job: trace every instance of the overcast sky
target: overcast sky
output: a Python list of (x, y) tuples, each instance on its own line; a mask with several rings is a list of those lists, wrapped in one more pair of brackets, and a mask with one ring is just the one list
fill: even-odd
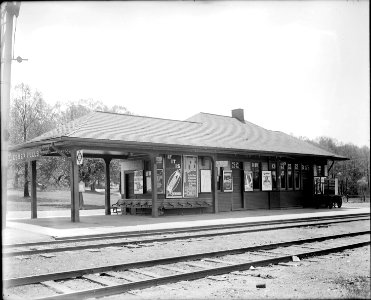
[(363, 1), (216, 1), (136, 2), (22, 2), (17, 24), (14, 57), (19, 55), (29, 60), (12, 64), (12, 85), (23, 82), (40, 91), (49, 104), (89, 98), (102, 101), (110, 106), (118, 103), (137, 115), (183, 120), (199, 112), (205, 112), (229, 116), (234, 108), (244, 108), (245, 119), (268, 129), (281, 131), (298, 136), (316, 137), (329, 136), (345, 143), (350, 142), (360, 146), (369, 144), (370, 129), (369, 122), (370, 103), (369, 50), (369, 1)]

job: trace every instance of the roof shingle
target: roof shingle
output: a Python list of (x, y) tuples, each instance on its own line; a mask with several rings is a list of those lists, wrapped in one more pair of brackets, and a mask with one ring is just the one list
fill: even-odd
[(243, 151), (251, 151), (272, 152), (307, 155), (312, 155), (341, 158), (341, 157), (281, 132), (268, 130), (247, 121), (243, 122), (231, 117), (202, 113), (197, 114), (186, 120), (182, 121), (104, 112), (94, 112), (42, 135), (29, 142), (45, 141), (56, 138), (68, 137), (72, 138), (127, 142), (178, 145), (193, 147), (228, 149)]

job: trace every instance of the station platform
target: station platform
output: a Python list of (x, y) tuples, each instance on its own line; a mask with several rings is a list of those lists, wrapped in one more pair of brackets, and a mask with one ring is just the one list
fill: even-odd
[(307, 208), (276, 210), (250, 210), (227, 212), (221, 212), (217, 214), (201, 214), (161, 216), (157, 218), (153, 218), (149, 215), (130, 215), (120, 214), (104, 215), (104, 209), (92, 210), (80, 210), (80, 222), (74, 223), (71, 222), (69, 210), (49, 211), (38, 211), (38, 219), (30, 219), (30, 212), (21, 211), (19, 212), (8, 212), (7, 217), (6, 227), (2, 232), (3, 244), (26, 243), (53, 240), (57, 238), (61, 238), (102, 234), (132, 232), (140, 232), (152, 230), (163, 230), (175, 228), (191, 228), (210, 225), (233, 224), (296, 219), (301, 218), (308, 218), (324, 216), (334, 216), (363, 213), (370, 213), (370, 203), (363, 203), (366, 205), (345, 205), (341, 208), (330, 209), (326, 208), (321, 209)]

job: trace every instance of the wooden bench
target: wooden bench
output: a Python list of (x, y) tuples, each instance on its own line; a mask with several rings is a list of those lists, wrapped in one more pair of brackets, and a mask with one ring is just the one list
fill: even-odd
[(123, 208), (125, 204), (125, 200), (123, 199), (119, 199), (116, 203), (111, 205), (112, 213), (114, 213), (118, 214), (118, 209), (120, 209), (122, 214), (123, 210)]
[(364, 203), (365, 201), (365, 194), (361, 195), (350, 195), (346, 194), (345, 197), (346, 195), (346, 202), (348, 202), (348, 199), (351, 198), (359, 198), (363, 200)]
[(160, 206), (159, 204), (159, 209), (163, 211), (166, 210), (177, 209), (181, 209), (181, 213), (183, 216), (183, 209), (192, 208), (200, 208), (200, 213), (203, 213), (203, 208), (207, 208), (212, 206), (212, 204), (206, 201), (198, 200), (200, 201), (186, 201), (178, 202), (174, 201), (168, 202), (170, 201), (164, 201)]

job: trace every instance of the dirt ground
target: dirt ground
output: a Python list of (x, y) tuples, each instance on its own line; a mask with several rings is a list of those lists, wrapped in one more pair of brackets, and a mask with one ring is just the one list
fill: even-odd
[[(328, 255), (304, 259), (299, 262), (293, 262), (288, 265), (278, 265), (222, 275), (191, 281), (187, 281), (135, 291), (121, 295), (105, 297), (110, 300), (117, 299), (258, 299), (262, 298), (277, 299), (299, 298), (303, 299), (324, 298), (335, 299), (361, 298), (370, 299), (370, 246)], [(310, 226), (273, 231), (259, 232), (214, 237), (171, 241), (164, 243), (156, 242), (141, 246), (106, 247), (101, 249), (59, 252), (47, 257), (40, 255), (3, 258), (3, 274), (6, 278), (61, 271), (67, 271), (71, 269), (93, 267), (115, 263), (126, 263), (134, 261), (189, 254), (206, 251), (227, 249), (245, 246), (261, 245), (268, 243), (340, 233), (370, 230), (370, 221), (358, 221), (326, 226)], [(266, 284), (265, 288), (257, 288), (256, 284)], [(19, 296), (30, 295), (19, 291)]]
[[(103, 299), (107, 300), (130, 299), (370, 299), (370, 247), (364, 247), (323, 256), (304, 259), (299, 262), (292, 263), (288, 266), (276, 265), (269, 267), (258, 267), (254, 270), (243, 271), (191, 281), (186, 281), (139, 290), (132, 291), (124, 295), (109, 296)], [(265, 288), (257, 288), (256, 284), (265, 284)]]

